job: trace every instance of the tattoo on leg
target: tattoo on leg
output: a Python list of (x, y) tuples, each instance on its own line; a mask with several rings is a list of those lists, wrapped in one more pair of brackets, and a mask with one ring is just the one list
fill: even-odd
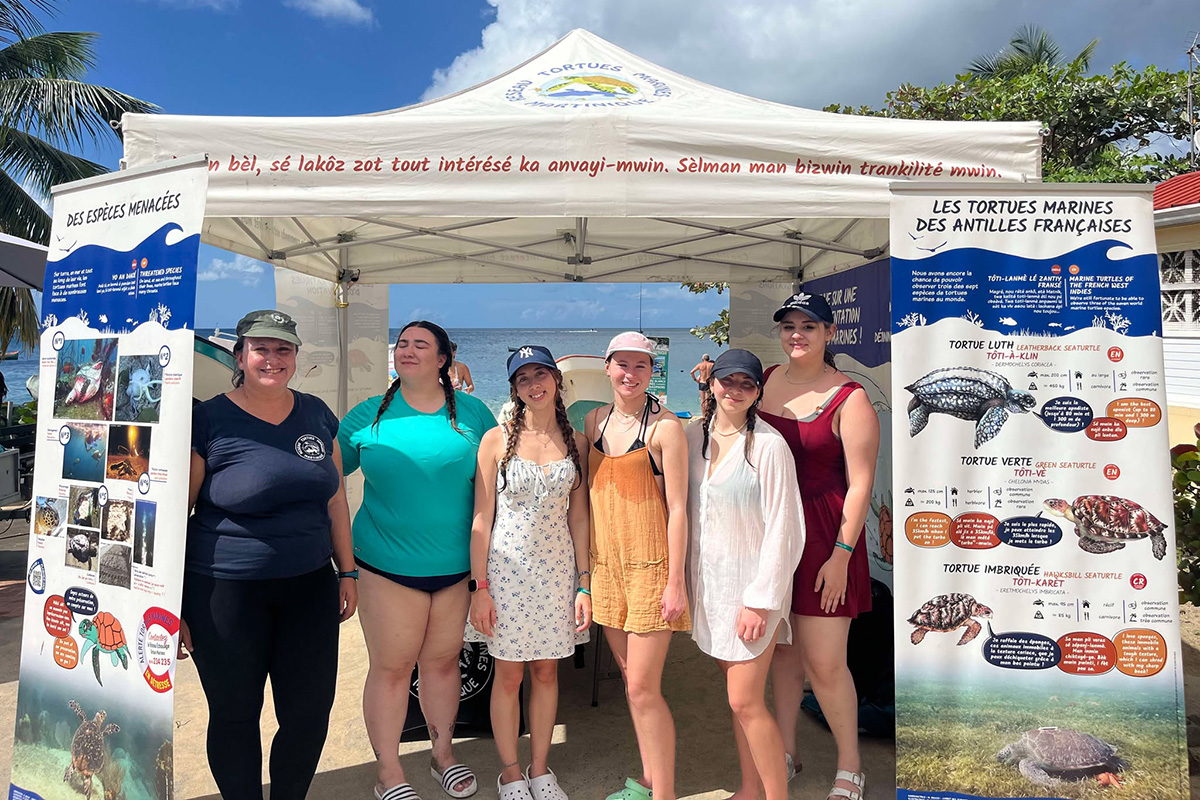
[(429, 733), (430, 739), (435, 742), (439, 739), (439, 734), (437, 728), (433, 724), (428, 724), (427, 726)]
[(502, 764), (502, 769), (505, 769), (519, 765), (519, 761), (520, 760)]

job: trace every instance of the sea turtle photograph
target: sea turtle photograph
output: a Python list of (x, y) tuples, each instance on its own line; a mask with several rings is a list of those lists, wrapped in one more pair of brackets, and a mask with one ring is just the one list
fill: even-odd
[(1115, 747), (1098, 737), (1069, 728), (1043, 727), (1023, 732), (1019, 740), (1004, 747), (995, 756), (1000, 763), (1016, 767), (1025, 778), (1044, 787), (1063, 781), (1079, 781), (1095, 777), (1101, 785), (1121, 786), (1117, 773), (1127, 769), (1129, 764), (1117, 756)]
[(1036, 400), (1029, 392), (1012, 387), (1006, 379), (992, 371), (960, 366), (936, 369), (904, 388), (914, 395), (908, 406), (910, 426), (910, 437), (914, 437), (927, 426), (931, 414), (940, 413), (975, 423), (974, 447), (978, 448), (995, 437), (1011, 414), (1029, 412), (1036, 404)]
[(87, 571), (95, 571), (97, 567), (97, 558), (99, 551), (99, 531), (67, 526), (67, 538), (64, 562), (65, 566)]
[(919, 644), (929, 632), (951, 632), (961, 628), (966, 628), (956, 645), (962, 646), (977, 638), (983, 627), (974, 618), (990, 619), (994, 615), (991, 608), (976, 601), (972, 595), (960, 593), (951, 593), (937, 596), (924, 603), (907, 621), (916, 627), (909, 638), (914, 645)]
[(1167, 544), (1164, 532), (1166, 525), (1138, 503), (1121, 497), (1104, 495), (1081, 495), (1072, 502), (1057, 498), (1044, 500), (1044, 509), (1051, 514), (1063, 517), (1074, 525), (1079, 547), (1087, 553), (1104, 554), (1123, 549), (1128, 541), (1150, 538), (1152, 555), (1161, 561), (1167, 553)]
[(64, 774), (63, 781), (71, 784), (75, 779), (80, 782), (85, 800), (89, 800), (92, 796), (93, 776), (102, 771), (109, 756), (109, 748), (104, 738), (119, 733), (120, 727), (114, 723), (105, 724), (108, 712), (102, 710), (97, 712), (93, 719), (89, 720), (77, 701), (70, 700), (69, 705), (79, 717), (80, 723), (73, 736), (70, 747), (71, 761)]

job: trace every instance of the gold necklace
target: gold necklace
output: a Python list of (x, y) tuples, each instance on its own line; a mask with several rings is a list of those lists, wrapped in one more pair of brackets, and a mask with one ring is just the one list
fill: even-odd
[(785, 379), (789, 384), (799, 386), (809, 385), (818, 381), (828, 373), (829, 369), (828, 364), (823, 365), (823, 369), (821, 373), (813, 379), (806, 381), (795, 381), (790, 378), (790, 363), (788, 367), (785, 371)]
[(713, 434), (718, 436), (727, 437), (733, 436), (741, 433), (748, 427), (749, 419), (733, 432), (724, 432), (717, 430), (714, 425), (712, 432)]
[(614, 403), (612, 407), (612, 412), (620, 417), (633, 421), (639, 420), (639, 419), (646, 409), (646, 402), (643, 402), (642, 407), (636, 412), (632, 414), (629, 414), (619, 409)]

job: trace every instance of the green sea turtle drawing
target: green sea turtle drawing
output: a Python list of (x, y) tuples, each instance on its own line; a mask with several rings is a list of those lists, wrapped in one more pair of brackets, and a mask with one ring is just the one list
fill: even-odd
[(129, 652), (125, 636), (121, 624), (111, 613), (102, 611), (92, 619), (80, 620), (78, 631), (84, 641), (80, 655), (81, 659), (91, 649), (93, 653), (92, 663), (97, 682), (103, 685), (100, 676), (100, 651), (109, 653), (114, 667), (119, 665), (128, 670)]

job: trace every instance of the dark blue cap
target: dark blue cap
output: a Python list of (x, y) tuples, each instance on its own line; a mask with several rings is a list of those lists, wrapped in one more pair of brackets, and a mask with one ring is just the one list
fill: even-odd
[(551, 368), (558, 369), (553, 356), (547, 348), (539, 345), (524, 345), (512, 352), (507, 361), (508, 377), (510, 381), (518, 370), (528, 364), (541, 364)]
[(731, 349), (720, 355), (715, 361), (711, 374), (712, 378), (722, 380), (731, 375), (741, 373), (748, 375), (761, 387), (764, 382), (762, 364), (758, 357), (745, 349)]
[(832, 310), (823, 295), (816, 293), (811, 293), (800, 291), (788, 298), (775, 313), (773, 318), (776, 323), (780, 322), (787, 313), (792, 310), (800, 311), (815, 321), (833, 324), (834, 318)]

